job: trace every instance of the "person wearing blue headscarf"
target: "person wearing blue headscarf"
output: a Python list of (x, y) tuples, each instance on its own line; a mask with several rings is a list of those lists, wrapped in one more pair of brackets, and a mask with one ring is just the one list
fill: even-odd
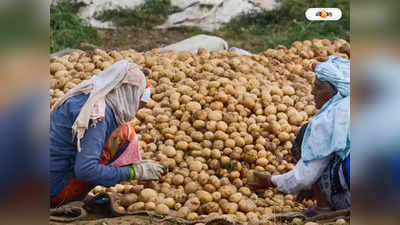
[(346, 209), (350, 208), (350, 89), (350, 62), (346, 59), (335, 56), (330, 56), (328, 61), (318, 64), (315, 68), (316, 77), (312, 91), (316, 106), (319, 111), (312, 119), (309, 123), (303, 125), (297, 136), (292, 149), (292, 153), (298, 162), (293, 170), (281, 175), (275, 175), (271, 176), (264, 173), (255, 172), (256, 181), (250, 184), (255, 188), (260, 188), (275, 187), (282, 192), (290, 194), (297, 194), (297, 200), (302, 201), (307, 198), (313, 197), (318, 201), (316, 206), (304, 212), (305, 216), (312, 217), (338, 210)]

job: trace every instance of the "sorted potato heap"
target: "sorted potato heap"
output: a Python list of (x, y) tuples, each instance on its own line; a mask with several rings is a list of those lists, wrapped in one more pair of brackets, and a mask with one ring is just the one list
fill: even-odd
[(295, 196), (282, 194), (272, 189), (257, 194), (249, 189), (247, 183), (253, 179), (253, 171), (264, 171), (273, 174), (280, 174), (293, 169), (295, 162), (291, 155), (292, 144), (301, 125), (309, 121), (316, 112), (311, 91), (314, 74), (312, 70), (313, 63), (326, 60), (329, 55), (338, 55), (349, 58), (350, 45), (345, 41), (314, 40), (294, 43), (290, 49), (280, 46), (257, 55), (241, 56), (236, 53), (224, 51), (214, 52), (200, 49), (197, 55), (186, 52), (174, 52), (160, 53), (155, 50), (139, 54), (133, 50), (107, 52), (98, 49), (91, 53), (80, 54), (76, 53), (51, 60), (50, 68), (51, 76), (51, 105), (68, 90), (84, 80), (106, 68), (116, 61), (125, 58), (142, 66), (152, 86), (152, 101), (137, 113), (137, 117), (133, 122), (140, 137), (140, 144), (143, 158), (159, 161), (168, 169), (168, 173), (158, 182), (140, 183), (136, 181), (126, 182), (108, 188), (97, 186), (92, 193), (113, 192), (123, 193), (124, 197), (118, 203), (118, 207), (121, 212), (133, 212), (139, 210), (153, 210), (161, 214), (168, 214), (190, 220), (196, 220), (203, 216), (224, 215), (237, 221), (254, 223), (273, 212), (283, 212), (301, 210), (313, 204), (311, 200), (300, 203), (295, 202)]

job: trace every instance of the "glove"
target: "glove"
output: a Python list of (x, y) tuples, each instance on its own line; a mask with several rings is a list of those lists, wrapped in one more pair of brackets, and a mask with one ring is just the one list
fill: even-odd
[(161, 176), (164, 170), (164, 167), (160, 164), (154, 161), (150, 160), (145, 160), (137, 164), (133, 164), (131, 168), (131, 173), (130, 180), (136, 179), (137, 180), (158, 180)]

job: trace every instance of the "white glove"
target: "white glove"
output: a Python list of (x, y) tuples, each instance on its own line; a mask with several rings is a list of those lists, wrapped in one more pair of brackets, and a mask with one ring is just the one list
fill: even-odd
[(133, 164), (132, 167), (135, 171), (135, 175), (134, 179), (139, 180), (158, 180), (161, 176), (164, 170), (163, 166), (157, 162), (150, 160), (145, 160), (137, 164)]

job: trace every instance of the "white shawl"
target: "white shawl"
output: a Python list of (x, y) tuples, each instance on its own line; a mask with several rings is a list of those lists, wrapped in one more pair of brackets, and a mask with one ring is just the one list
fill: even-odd
[(80, 141), (83, 137), (91, 121), (93, 126), (104, 119), (106, 103), (111, 107), (115, 116), (118, 125), (129, 122), (134, 118), (139, 107), (139, 103), (145, 88), (143, 85), (145, 77), (139, 66), (126, 60), (121, 60), (111, 66), (90, 79), (84, 81), (74, 88), (70, 90), (60, 99), (54, 104), (53, 110), (60, 106), (69, 98), (81, 94), (90, 94), (88, 100), (83, 106), (72, 127), (72, 137), (77, 139), (77, 148), (79, 152), (81, 150)]

